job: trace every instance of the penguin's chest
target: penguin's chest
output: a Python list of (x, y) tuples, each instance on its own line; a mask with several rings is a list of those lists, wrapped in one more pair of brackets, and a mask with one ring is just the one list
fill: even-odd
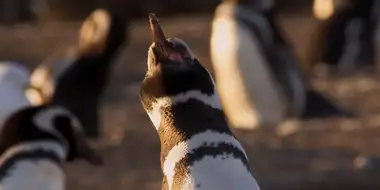
[(169, 190), (216, 190), (243, 189), (259, 190), (258, 186), (250, 171), (249, 166), (245, 152), (241, 145), (230, 133), (224, 132), (219, 132), (209, 129), (203, 132), (195, 134), (187, 140), (178, 143), (169, 150), (167, 154), (162, 154), (164, 162), (162, 166), (165, 177), (164, 181)]
[(231, 154), (226, 153), (226, 154), (214, 156), (206, 156), (202, 159), (190, 166), (188, 168), (189, 173), (184, 176), (183, 189), (188, 190), (224, 190), (239, 189), (243, 190), (247, 189), (254, 190), (258, 190), (259, 188), (256, 182), (245, 166), (241, 161), (242, 160), (237, 159)]
[(275, 124), (280, 122), (286, 117), (287, 105), (287, 101), (285, 95), (280, 89), (280, 84), (273, 75), (263, 48), (261, 47), (259, 39), (251, 33), (248, 29), (243, 27), (238, 23), (231, 19), (215, 19), (213, 23), (213, 30), (211, 40), (211, 57), (216, 76), (218, 88), (225, 111), (232, 125), (239, 128), (251, 129), (256, 127), (261, 124)]
[(3, 190), (58, 190), (64, 190), (64, 182), (65, 178), (64, 173), (60, 167), (56, 164), (50, 161), (44, 160), (20, 160), (3, 172), (4, 175), (0, 179), (0, 189)]

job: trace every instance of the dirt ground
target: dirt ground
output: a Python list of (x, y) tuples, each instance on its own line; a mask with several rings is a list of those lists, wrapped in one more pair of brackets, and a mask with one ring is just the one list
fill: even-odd
[[(365, 76), (355, 76), (350, 78), (336, 79), (316, 79), (312, 82), (318, 89), (336, 100), (338, 104), (361, 115), (361, 119), (336, 119), (301, 122), (297, 125), (250, 131), (235, 130), (237, 137), (241, 140), (249, 155), (254, 174), (263, 190), (299, 190), (329, 189), (334, 190), (379, 189), (380, 182), (377, 178), (380, 174), (380, 162), (376, 155), (380, 155), (380, 118), (377, 113), (380, 113), (380, 104), (377, 100), (380, 94), (380, 87), (375, 77)], [(123, 189), (136, 189), (143, 190), (160, 189), (161, 173), (159, 166), (159, 142), (154, 129), (141, 107), (137, 97), (138, 86), (144, 75), (146, 51), (150, 40), (148, 33), (146, 20), (137, 20), (133, 22), (131, 44), (121, 54), (113, 70), (112, 77), (103, 99), (102, 119), (104, 136), (93, 143), (102, 154), (106, 163), (104, 167), (95, 168), (85, 163), (79, 162), (67, 166), (68, 178), (68, 189), (74, 190), (85, 189), (100, 190)], [(20, 25), (9, 28), (0, 26), (0, 59), (15, 60), (27, 63), (31, 68), (56, 49), (74, 43), (79, 25), (79, 23), (52, 23), (38, 26)], [(190, 18), (181, 17), (171, 18), (161, 18), (163, 27), (169, 36), (176, 36), (186, 40), (204, 64), (209, 67), (208, 46), (211, 16), (204, 15)], [(308, 18), (284, 17), (283, 22), (301, 60), (307, 61), (311, 33), (316, 29), (316, 22)], [(365, 159), (356, 159), (361, 155)]]

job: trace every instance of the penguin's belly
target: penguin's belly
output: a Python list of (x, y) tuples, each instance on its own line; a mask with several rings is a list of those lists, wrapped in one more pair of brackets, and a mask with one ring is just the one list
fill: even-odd
[(57, 190), (64, 190), (64, 174), (61, 168), (54, 163), (49, 161), (44, 160), (34, 161), (25, 160), (17, 163), (6, 171), (6, 175), (1, 179), (0, 184), (0, 189), (3, 190)]
[(254, 40), (256, 37), (233, 21), (228, 19), (220, 18), (213, 21), (213, 29), (211, 39), (211, 57), (216, 76), (218, 89), (224, 109), (229, 120), (234, 127), (249, 129), (255, 128), (259, 125), (272, 125), (280, 123), (286, 117), (287, 105), (286, 100), (283, 94), (279, 89), (278, 83), (273, 78), (257, 41)]

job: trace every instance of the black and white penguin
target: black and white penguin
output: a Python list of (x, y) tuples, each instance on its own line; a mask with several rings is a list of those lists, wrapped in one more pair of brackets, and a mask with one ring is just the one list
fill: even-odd
[(28, 106), (32, 105), (35, 100), (41, 99), (41, 94), (33, 94), (27, 95), (26, 90), (28, 86), (29, 82), (30, 73), (28, 69), (21, 63), (13, 61), (2, 61), (0, 64), (0, 109), (0, 126), (2, 126), (4, 122), (9, 116), (11, 114), (17, 110), (22, 108)]
[(142, 83), (139, 96), (142, 104), (158, 133), (161, 143), (161, 165), (164, 176), (162, 189), (175, 190), (183, 189), (190, 190), (202, 189), (215, 190), (240, 189), (259, 190), (259, 186), (252, 175), (247, 157), (244, 149), (232, 133), (226, 121), (212, 77), (208, 71), (199, 62), (185, 42), (178, 38), (170, 38), (166, 39), (155, 17), (152, 13), (149, 19), (154, 42), (149, 48), (146, 75)]
[(0, 133), (0, 189), (9, 190), (65, 190), (65, 176), (63, 168), (64, 163), (76, 160), (82, 158), (94, 165), (103, 165), (101, 157), (85, 142), (84, 136), (80, 122), (72, 113), (60, 106), (48, 105), (33, 106), (20, 109), (8, 117)]
[[(313, 53), (312, 62), (316, 64), (326, 64), (330, 66), (340, 74), (350, 74), (367, 68), (367, 70), (375, 67), (376, 39), (376, 30), (379, 24), (379, 15), (378, 11), (380, 7), (377, 0), (351, 0), (346, 2), (346, 6), (337, 7), (337, 6), (330, 8), (332, 12), (330, 17), (322, 21), (321, 25), (317, 31), (316, 34)], [(325, 2), (330, 2), (331, 6), (337, 4), (337, 0), (329, 0)], [(315, 0), (317, 2), (322, 0)]]
[(303, 118), (308, 118), (334, 116), (344, 116), (346, 113), (338, 108), (330, 101), (310, 88), (304, 80), (298, 65), (298, 61), (276, 18), (275, 1), (271, 0), (224, 0), (216, 9), (212, 26), (212, 32), (210, 42), (210, 48), (212, 64), (215, 72), (218, 90), (220, 94), (222, 103), (231, 124), (235, 127), (247, 129), (251, 129), (261, 126), (278, 124), (290, 117)]
[(101, 95), (109, 77), (109, 74), (118, 52), (126, 42), (126, 36), (127, 26), (126, 19), (115, 12), (102, 9), (98, 9), (93, 12), (84, 22), (80, 30), (78, 43), (75, 49), (64, 50), (68, 57), (63, 60), (56, 61), (54, 56), (49, 58), (38, 66), (34, 71), (31, 77), (31, 91), (38, 91), (44, 95), (44, 100), (41, 102), (52, 102), (63, 105), (75, 114), (83, 124), (86, 135), (93, 137), (97, 137), (100, 132), (98, 117), (99, 98)]

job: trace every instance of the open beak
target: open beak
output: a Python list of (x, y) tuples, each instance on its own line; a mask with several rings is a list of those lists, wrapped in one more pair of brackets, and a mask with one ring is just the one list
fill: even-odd
[(96, 166), (100, 166), (103, 165), (103, 160), (99, 154), (85, 141), (85, 136), (83, 135), (77, 137), (77, 146), (78, 156), (82, 158), (92, 164)]

